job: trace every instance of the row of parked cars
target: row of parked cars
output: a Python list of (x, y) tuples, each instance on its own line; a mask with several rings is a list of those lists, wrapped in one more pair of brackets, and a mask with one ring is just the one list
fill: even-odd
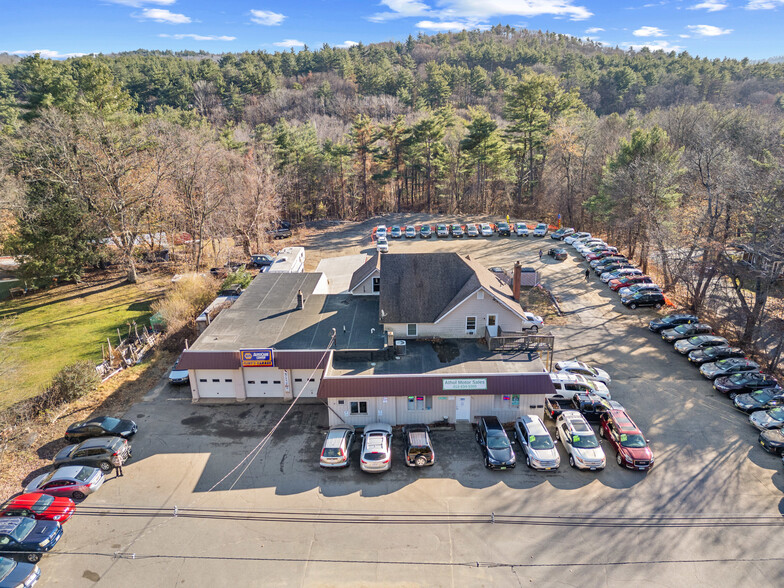
[(74, 423), (68, 427), (64, 439), (70, 443), (55, 455), (51, 470), (34, 478), (27, 486), (24, 493), (11, 498), (0, 506), (0, 587), (29, 588), (37, 582), (42, 573), (36, 563), (57, 544), (63, 533), (62, 525), (71, 518), (76, 508), (75, 502), (98, 490), (118, 457), (124, 462), (131, 458), (131, 445), (128, 441), (139, 429), (133, 421), (104, 416)]
[(619, 253), (618, 249), (597, 238), (586, 232), (572, 232), (564, 238), (564, 241), (572, 246), (588, 263), (592, 271), (612, 290), (619, 294), (622, 304), (633, 310), (640, 307), (652, 307), (658, 309), (667, 304), (667, 300), (661, 289), (650, 276), (646, 275), (627, 258)]
[(749, 359), (742, 349), (730, 345), (726, 338), (714, 334), (712, 326), (700, 322), (696, 315), (688, 313), (677, 313), (649, 322), (649, 330), (660, 334), (664, 341), (673, 344), (674, 350), (687, 357), (689, 362), (699, 369), (701, 375), (712, 382), (715, 390), (729, 397), (737, 409), (747, 415), (751, 425), (760, 431), (758, 441), (766, 451), (779, 455), (784, 454), (784, 391), (775, 377), (764, 372), (759, 364)]
[(371, 238), (376, 241), (377, 250), (381, 252), (388, 252), (390, 239), (413, 239), (417, 238), (428, 239), (434, 236), (438, 238), (462, 238), (491, 237), (495, 235), (502, 237), (508, 237), (514, 234), (520, 237), (527, 237), (531, 234), (535, 237), (543, 237), (548, 234), (549, 226), (545, 223), (535, 223), (531, 225), (524, 222), (508, 223), (504, 221), (496, 223), (438, 223), (434, 225), (425, 224), (421, 225), (394, 225), (390, 227), (382, 225), (373, 228)]

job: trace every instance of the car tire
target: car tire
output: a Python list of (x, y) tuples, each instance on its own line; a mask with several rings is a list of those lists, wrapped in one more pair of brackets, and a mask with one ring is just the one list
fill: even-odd
[(655, 309), (658, 310), (662, 308), (662, 304), (660, 303), (656, 303), (654, 306)]
[(421, 467), (425, 466), (427, 462), (427, 460), (424, 456), (420, 455), (416, 457), (414, 462), (416, 466)]
[(631, 310), (635, 310), (637, 308), (637, 304), (635, 303), (631, 303), (629, 306), (629, 307)]
[(616, 462), (619, 466), (623, 467), (623, 459), (620, 454), (621, 453), (617, 453), (616, 456)]
[(33, 564), (37, 563), (41, 558), (41, 554), (37, 553), (27, 553), (25, 557), (26, 561)]
[(535, 334), (538, 333), (538, 326), (535, 325), (530, 328), (530, 331)]
[(576, 467), (574, 459), (572, 455), (569, 455), (569, 465), (573, 468), (575, 468)]
[(491, 469), (490, 462), (489, 464), (489, 460), (486, 456), (484, 459), (485, 468), (486, 467), (487, 469)]
[(481, 444), (481, 441), (480, 436), (478, 430), (477, 432), (476, 430), (475, 435), (476, 442)]
[(86, 496), (85, 494), (79, 491), (76, 491), (72, 493), (72, 498), (75, 500), (83, 500)]
[(101, 462), (100, 461), (99, 468), (100, 468), (102, 472), (106, 473), (112, 470), (112, 463), (105, 461)]
[(526, 463), (527, 467), (531, 468), (532, 466), (531, 467), (530, 457), (526, 456)]

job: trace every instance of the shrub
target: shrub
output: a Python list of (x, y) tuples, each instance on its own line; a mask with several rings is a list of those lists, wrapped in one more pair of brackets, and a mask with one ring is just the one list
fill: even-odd
[(236, 284), (240, 285), (243, 289), (247, 288), (253, 280), (253, 276), (248, 271), (243, 268), (241, 268), (236, 271), (229, 274), (221, 285), (221, 289), (224, 289), (232, 285)]
[(166, 325), (166, 333), (173, 333), (181, 331), (183, 327), (193, 323), (194, 319), (215, 299), (217, 288), (216, 282), (212, 277), (200, 276), (189, 276), (178, 281), (162, 300), (152, 303), (152, 313), (159, 313)]
[(45, 393), (49, 406), (55, 406), (72, 402), (95, 390), (100, 383), (100, 377), (97, 372), (94, 364), (88, 361), (82, 361), (65, 366), (55, 375)]

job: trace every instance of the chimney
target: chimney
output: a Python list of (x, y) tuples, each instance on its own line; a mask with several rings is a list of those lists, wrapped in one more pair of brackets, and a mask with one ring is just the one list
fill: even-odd
[(303, 294), (301, 290), (298, 290), (297, 295), (297, 310), (302, 310), (304, 307), (304, 298)]
[(520, 301), (521, 291), (521, 263), (517, 260), (514, 265), (513, 282), (513, 296), (516, 301)]

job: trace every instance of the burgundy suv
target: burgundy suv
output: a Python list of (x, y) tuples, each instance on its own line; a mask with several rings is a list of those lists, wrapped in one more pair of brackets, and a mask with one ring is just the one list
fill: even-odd
[(609, 441), (616, 451), (616, 461), (618, 465), (632, 470), (647, 471), (653, 466), (654, 456), (643, 434), (624, 410), (615, 409), (602, 414), (600, 424), (600, 435)]

